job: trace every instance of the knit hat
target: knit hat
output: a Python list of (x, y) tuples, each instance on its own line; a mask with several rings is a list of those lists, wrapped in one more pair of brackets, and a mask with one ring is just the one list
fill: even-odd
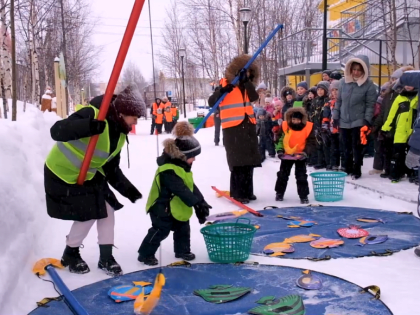
[(263, 82), (262, 82), (256, 87), (256, 91), (257, 90), (261, 89), (266, 90), (267, 88), (266, 84)]
[(387, 82), (381, 86), (381, 91), (386, 91), (390, 86), (390, 82)]
[(266, 97), (265, 99), (265, 103), (271, 103), (273, 99), (270, 97)]
[(309, 91), (311, 93), (316, 96), (317, 94), (317, 87), (315, 86), (313, 87), (311, 87)]
[(330, 83), (330, 90), (337, 89), (337, 90), (339, 89), (340, 81), (334, 80)]
[(328, 74), (326, 75), (330, 76), (332, 72), (331, 70), (325, 70), (321, 73), (324, 74)]
[(328, 94), (330, 83), (327, 81), (321, 81), (317, 84), (317, 88), (321, 88), (325, 90), (327, 94)]
[(293, 95), (293, 90), (291, 89), (287, 89), (289, 90), (285, 90), (283, 93), (283, 96), (286, 97), (288, 95)]
[(329, 75), (331, 79), (336, 80), (340, 80), (342, 78), (342, 74), (338, 71), (333, 71), (333, 73), (332, 71), (330, 75)]
[(292, 118), (296, 118), (302, 120), (303, 118), (303, 114), (299, 111), (293, 111), (291, 117)]
[(297, 87), (301, 87), (305, 89), (306, 90), (308, 90), (308, 87), (307, 82), (303, 81), (299, 83), (298, 82)]
[(260, 116), (266, 116), (267, 112), (265, 109), (261, 108), (260, 108), (257, 113), (258, 118)]
[[(177, 138), (173, 139), (168, 139), (164, 141), (165, 151), (166, 151), (167, 147), (165, 142), (169, 141), (173, 141), (175, 145), (178, 150), (178, 155), (181, 154), (182, 159), (185, 155), (185, 160), (196, 156), (201, 153), (201, 148), (200, 144), (197, 139), (193, 136), (194, 132), (193, 126), (189, 123), (185, 121), (181, 121), (175, 125), (173, 131), (173, 135)], [(171, 152), (167, 152), (168, 154), (172, 155)], [(178, 156), (172, 156), (175, 157), (180, 157)]]
[(282, 104), (281, 100), (279, 98), (275, 97), (273, 100), (274, 106), (281, 106)]
[(398, 69), (392, 73), (391, 78), (399, 79), (403, 74), (403, 70), (401, 68), (399, 69)]
[(122, 92), (118, 94), (114, 102), (114, 106), (118, 114), (122, 114), (128, 116), (135, 116), (139, 117), (146, 116), (146, 111), (145, 104), (140, 94), (129, 86), (122, 91)]

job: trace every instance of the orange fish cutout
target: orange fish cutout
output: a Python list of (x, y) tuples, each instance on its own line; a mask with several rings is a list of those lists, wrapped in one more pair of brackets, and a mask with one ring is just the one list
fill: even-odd
[(313, 241), (317, 239), (322, 236), (315, 234), (310, 234), (308, 235), (299, 235), (293, 236), (284, 240), (284, 243), (292, 244), (293, 243), (302, 243), (309, 242)]
[(318, 249), (331, 248), (337, 247), (344, 244), (344, 241), (340, 239), (334, 239), (320, 238), (320, 239), (313, 241), (310, 244), (311, 247), (318, 248)]
[(142, 315), (148, 315), (152, 312), (159, 302), (163, 286), (165, 285), (166, 280), (163, 274), (159, 272), (155, 280), (154, 286), (149, 296), (145, 297), (144, 286), (142, 291), (136, 299), (134, 303), (134, 313)]
[(291, 245), (287, 243), (283, 242), (279, 242), (277, 243), (271, 243), (264, 247), (263, 253), (268, 255), (272, 257), (276, 257), (285, 255), (285, 253), (290, 253), (295, 251), (294, 247)]
[[(230, 196), (230, 191), (223, 191), (221, 192), (228, 196)], [(216, 193), (216, 197), (219, 198), (223, 197), (223, 195)]]

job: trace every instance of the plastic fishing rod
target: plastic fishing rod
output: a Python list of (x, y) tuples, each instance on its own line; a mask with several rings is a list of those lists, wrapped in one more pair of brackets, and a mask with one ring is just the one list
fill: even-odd
[[(262, 44), (244, 67), (243, 70), (247, 70), (250, 66), (252, 64), (262, 51), (276, 34), (279, 30), (283, 29), (283, 24), (278, 24), (277, 26)], [(228, 93), (224, 93), (218, 100), (215, 105), (211, 108), (209, 112), (196, 128), (194, 133), (197, 133), (202, 127), (206, 121), (217, 108), (224, 99)], [(235, 85), (239, 82), (240, 74), (235, 77), (235, 79), (230, 83), (234, 85)]]
[[(103, 121), (105, 118), (117, 83), (129, 48), (138, 22), (145, 0), (136, 0), (133, 7), (125, 32), (121, 44), (109, 81), (105, 93), (103, 100), (100, 107), (98, 117), (97, 119)], [(94, 135), (90, 139), (77, 181), (78, 185), (83, 185), (97, 143), (100, 135)]]
[(89, 314), (85, 309), (76, 299), (69, 289), (65, 284), (58, 274), (55, 269), (52, 265), (48, 265), (45, 269), (48, 273), (55, 284), (66, 300), (74, 313), (78, 315), (89, 315)]

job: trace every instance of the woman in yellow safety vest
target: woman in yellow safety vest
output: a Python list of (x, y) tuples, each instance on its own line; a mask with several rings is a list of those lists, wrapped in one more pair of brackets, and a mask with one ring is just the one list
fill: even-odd
[(257, 81), (259, 74), (258, 67), (254, 62), (246, 72), (242, 74), (239, 83), (235, 85), (230, 84), (252, 57), (248, 55), (240, 55), (232, 60), (225, 70), (225, 77), (222, 81), (222, 87), (214, 92), (208, 101), (210, 107), (213, 107), (221, 95), (225, 93), (229, 93), (219, 105), (220, 111), (221, 124), (223, 132), (223, 143), (225, 147), (227, 155), (227, 161), (231, 172), (230, 181), (230, 193), (231, 197), (244, 204), (249, 203), (250, 200), (257, 200), (253, 192), (253, 168), (261, 166), (261, 158), (258, 148), (258, 138), (256, 132), (256, 120), (251, 103), (259, 99), (253, 83)]
[[(95, 222), (98, 230), (98, 241), (100, 252), (98, 267), (110, 275), (117, 275), (122, 273), (121, 267), (115, 260), (112, 254), (112, 248), (114, 244), (114, 211), (123, 208), (109, 187), (108, 183), (123, 196), (134, 202), (143, 196), (124, 175), (119, 167), (120, 159), (120, 152), (133, 125), (137, 124), (137, 118), (146, 115), (146, 109), (140, 95), (127, 88), (119, 94), (113, 96), (105, 121), (98, 121), (99, 109), (102, 103), (103, 95), (93, 98), (88, 106), (77, 105), (77, 111), (65, 119), (56, 122), (51, 129), (51, 137), (56, 141), (47, 158), (44, 169), (44, 182), (46, 197), (47, 211), (50, 216), (57, 219), (74, 221), (66, 240), (66, 246), (61, 262), (65, 266), (69, 266), (70, 272), (83, 274), (91, 271), (80, 255), (79, 248)], [(89, 141), (92, 135), (100, 135), (83, 185), (78, 185), (77, 180)]]

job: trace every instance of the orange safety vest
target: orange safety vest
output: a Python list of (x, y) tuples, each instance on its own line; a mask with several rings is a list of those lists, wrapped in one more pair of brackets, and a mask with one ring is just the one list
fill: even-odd
[(172, 116), (175, 117), (177, 116), (177, 108), (175, 107), (171, 107)]
[(172, 122), (173, 120), (172, 112), (171, 110), (171, 106), (170, 102), (166, 102), (168, 103), (164, 104), (164, 113), (166, 122)]
[(154, 116), (155, 114), (156, 116), (155, 123), (158, 124), (162, 124), (163, 122), (163, 115), (164, 109), (164, 105), (162, 102), (159, 106), (155, 103), (152, 105), (154, 106), (153, 108), (155, 109), (155, 104), (156, 106), (156, 115), (155, 112), (153, 109)]
[[(244, 98), (238, 86), (236, 86), (231, 92), (227, 94), (223, 101), (219, 105), (220, 110), (220, 114), (222, 129), (234, 127), (242, 123), (245, 118), (245, 114), (248, 115), (249, 119), (252, 124), (256, 124), (256, 120), (254, 114), (253, 108), (250, 102), (246, 92)], [(222, 78), (222, 86), (227, 86), (227, 80)]]
[(298, 131), (290, 129), (287, 122), (283, 120), (282, 124), (282, 128), (284, 133), (283, 146), (285, 154), (289, 154), (289, 155), (301, 153), (304, 151), (306, 145), (306, 141), (312, 131), (313, 123), (307, 122), (305, 127), (302, 130)]
[(153, 107), (152, 115), (153, 113), (153, 115), (157, 115), (157, 110), (158, 106), (157, 103), (153, 103), (152, 107)]

